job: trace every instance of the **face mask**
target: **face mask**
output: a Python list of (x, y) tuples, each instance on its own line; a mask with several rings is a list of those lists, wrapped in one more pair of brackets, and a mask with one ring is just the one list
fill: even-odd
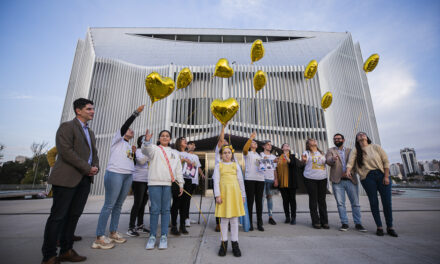
[(334, 143), (337, 147), (341, 147), (343, 144), (343, 142), (334, 142)]

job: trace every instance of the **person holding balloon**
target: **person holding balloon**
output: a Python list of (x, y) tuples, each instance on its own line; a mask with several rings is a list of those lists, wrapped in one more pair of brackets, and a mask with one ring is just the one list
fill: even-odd
[(215, 216), (220, 218), (221, 243), (218, 255), (225, 257), (228, 245), (228, 226), (230, 223), (232, 252), (235, 257), (241, 257), (241, 251), (238, 242), (238, 231), (239, 217), (244, 216), (245, 215), (244, 204), (246, 197), (241, 169), (239, 165), (236, 162), (233, 154), (234, 150), (231, 145), (223, 145), (220, 150), (221, 160), (215, 167), (213, 176), (214, 186), (214, 194), (216, 202)]
[(258, 145), (254, 140), (256, 136), (256, 132), (253, 132), (243, 148), (243, 154), (245, 162), (245, 186), (247, 197), (248, 210), (249, 214), (250, 226), (249, 231), (254, 231), (252, 218), (253, 214), (253, 205), (255, 200), (257, 220), (257, 227), (259, 231), (264, 231), (263, 224), (262, 214), (263, 202), (263, 197), (265, 185), (265, 181), (264, 174), (258, 173), (258, 164), (261, 158), (261, 156), (256, 152)]
[[(96, 230), (96, 240), (92, 243), (92, 248), (97, 249), (110, 249), (114, 247), (114, 243), (123, 244), (126, 240), (117, 230), (121, 213), (121, 209), (132, 184), (132, 175), (135, 170), (135, 166), (133, 160), (135, 156), (136, 147), (129, 144), (129, 140), (133, 139), (134, 133), (129, 127), (135, 119), (144, 110), (144, 105), (140, 105), (115, 134), (112, 141), (110, 151), (110, 155), (105, 175), (104, 174), (105, 201), (100, 213)], [(105, 237), (106, 225), (111, 214), (111, 219), (109, 229), (110, 233), (109, 237)]]

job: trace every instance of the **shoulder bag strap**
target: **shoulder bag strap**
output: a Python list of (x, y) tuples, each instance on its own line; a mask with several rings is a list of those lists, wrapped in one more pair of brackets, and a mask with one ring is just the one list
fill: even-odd
[(161, 149), (167, 163), (171, 177), (171, 181), (174, 182), (175, 180), (170, 164), (169, 160), (165, 151), (163, 147), (159, 145), (160, 150)]

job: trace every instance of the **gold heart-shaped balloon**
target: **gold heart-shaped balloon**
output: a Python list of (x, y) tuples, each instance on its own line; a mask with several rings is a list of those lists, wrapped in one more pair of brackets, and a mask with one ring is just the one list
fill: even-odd
[(313, 78), (317, 71), (318, 64), (316, 60), (311, 60), (313, 61), (310, 61), (306, 68), (304, 72), (304, 75), (306, 79), (310, 79)]
[(171, 78), (162, 76), (156, 72), (152, 72), (146, 77), (145, 82), (147, 92), (150, 97), (152, 104), (166, 97), (172, 93), (174, 91), (175, 85), (174, 81)]
[(263, 41), (259, 39), (258, 39), (254, 41), (251, 48), (251, 55), (250, 53), (252, 63), (251, 64), (263, 58), (265, 51), (263, 44)]
[(331, 92), (327, 92), (327, 94), (326, 92), (322, 98), (321, 103), (321, 107), (325, 110), (331, 105), (333, 97), (332, 98), (332, 94)]
[(223, 78), (229, 78), (233, 75), (234, 71), (233, 70), (229, 65), (228, 60), (224, 58), (220, 58), (216, 65), (214, 76), (220, 77)]
[(216, 99), (212, 102), (210, 107), (211, 111), (215, 118), (221, 122), (225, 127), (227, 123), (231, 118), (235, 115), (239, 108), (239, 104), (234, 98), (230, 98), (225, 100)]
[(262, 89), (265, 85), (267, 81), (267, 77), (265, 72), (261, 70), (258, 70), (255, 75), (253, 80), (254, 88), (256, 91), (257, 92)]
[(379, 55), (377, 54), (373, 54), (368, 58), (364, 64), (363, 68), (366, 73), (373, 71), (376, 67), (379, 61)]
[(192, 81), (193, 79), (193, 75), (189, 68), (183, 68), (179, 73), (177, 79), (177, 88), (180, 89), (187, 87)]

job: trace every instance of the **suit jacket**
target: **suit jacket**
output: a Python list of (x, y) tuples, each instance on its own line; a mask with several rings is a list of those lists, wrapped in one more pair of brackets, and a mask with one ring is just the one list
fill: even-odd
[[(332, 148), (328, 149), (327, 153), (326, 154), (326, 162), (330, 167), (330, 178), (331, 182), (335, 183), (339, 183), (341, 181), (342, 175), (342, 165), (341, 158), (339, 154), (337, 146)], [(345, 161), (347, 165), (348, 163), (349, 157), (351, 150), (351, 149), (346, 147), (345, 150)], [(351, 181), (354, 183), (352, 184), (357, 184), (357, 178), (354, 174)], [(335, 162), (333, 158), (337, 156), (338, 156), (338, 160)]]
[(74, 187), (78, 185), (82, 179), (83, 176), (90, 177), (90, 179), (93, 183), (93, 177), (88, 176), (89, 173), (92, 166), (95, 166), (99, 168), (99, 163), (96, 146), (96, 140), (93, 131), (89, 128), (89, 133), (92, 146), (92, 165), (89, 165), (88, 161), (90, 154), (90, 148), (86, 136), (80, 123), (75, 117), (73, 120), (62, 123), (56, 133), (56, 147), (58, 151), (58, 156), (47, 183), (58, 186), (69, 187)]

